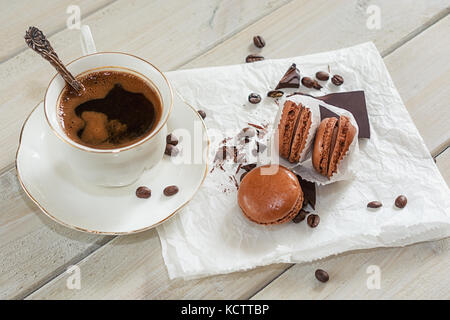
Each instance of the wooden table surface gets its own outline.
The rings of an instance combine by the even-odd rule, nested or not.
[[[251,42],[254,35],[261,34],[267,43],[263,51],[266,58],[282,58],[341,48],[372,40],[381,54],[409,112],[446,181],[450,185],[450,89],[450,0],[225,0],[108,0],[14,1],[0,0],[0,41],[0,138],[0,299],[228,299],[350,299],[354,298],[397,299],[450,299],[450,239],[423,243],[401,248],[386,248],[346,253],[309,264],[277,264],[248,271],[187,281],[181,280],[170,281],[163,261],[157,232],[153,230],[129,236],[102,236],[78,232],[59,225],[42,214],[23,192],[17,180],[14,163],[20,128],[25,118],[43,97],[45,89],[54,72],[50,65],[24,45],[23,36],[29,25],[35,25],[44,30],[63,61],[69,61],[81,55],[78,31],[66,27],[68,5],[78,5],[81,10],[81,23],[90,25],[99,51],[127,51],[151,61],[166,71],[178,69],[240,63],[253,49]],[[367,268],[375,264],[381,269],[381,288],[373,290],[367,288]],[[81,290],[68,289],[66,268],[78,265],[81,271]],[[330,272],[331,280],[324,285],[314,279],[314,270],[319,267]],[[373,15],[372,7],[380,12],[381,29],[367,28],[367,22]]]

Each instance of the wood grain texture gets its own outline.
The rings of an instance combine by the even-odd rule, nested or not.
[[[450,127],[448,123],[450,116],[450,89],[450,65],[449,61],[450,53],[450,38],[448,34],[450,27],[450,15],[449,15],[407,43],[396,50],[385,59],[385,63],[402,98],[415,124],[425,141],[428,148],[434,155],[450,145]]]
[[[225,2],[218,0],[211,1],[207,0],[196,1],[184,0],[151,1],[143,0],[128,1],[119,0],[84,18],[82,23],[90,25],[98,51],[120,51],[132,53],[149,60],[163,70],[174,69],[205,51],[249,24],[290,0],[252,0],[248,1],[230,0]],[[48,83],[55,73],[54,69],[32,50],[25,50],[0,65],[0,124],[0,144],[2,148],[0,155],[0,170],[13,162],[19,133],[23,120],[38,101],[42,100]],[[65,29],[49,37],[50,42],[63,62],[68,62],[81,55],[79,31]],[[53,19],[59,19],[58,15]]]
[[[235,273],[216,277],[190,281],[177,280],[169,282],[161,256],[159,241],[154,230],[142,234],[116,238],[78,264],[86,275],[80,291],[68,290],[65,286],[67,275],[62,274],[29,296],[30,299],[55,298],[87,298],[102,297],[159,299],[166,298],[224,298],[233,299],[246,298],[277,276],[290,265],[279,265],[260,268],[243,273]],[[405,20],[418,20],[426,24],[426,16],[430,19],[446,8],[446,2],[440,2],[441,6],[432,11],[426,9],[426,1],[418,3],[418,12],[412,7],[411,16],[398,23],[393,17],[386,16],[387,21],[399,24],[398,28],[392,28],[388,35],[378,32],[366,34],[362,31],[360,39],[350,36],[339,36],[342,32],[360,27],[361,19],[357,17],[364,12],[364,6],[360,7],[361,2],[351,2],[353,6],[340,2],[343,7],[332,5],[324,11],[325,1],[315,1],[316,7],[305,1],[296,1],[283,7],[237,34],[228,40],[186,65],[187,67],[239,63],[254,48],[250,45],[253,34],[261,34],[266,38],[267,44],[263,50],[265,56],[277,58],[308,53],[308,50],[321,51],[350,45],[367,40],[374,40],[380,51],[388,50],[418,27],[417,23],[409,23]],[[329,28],[330,19],[337,16],[344,17],[340,23],[349,25],[338,25],[341,32],[329,37],[327,32],[334,33],[334,29]],[[392,2],[385,1],[383,5],[385,15],[393,14],[397,18],[400,8],[390,7]],[[324,34],[328,41],[317,41],[317,34]],[[220,286],[220,294],[216,289]],[[415,71],[421,73],[420,68]]]
[[[77,262],[83,257],[102,245],[111,238],[81,233],[62,226],[51,220],[41,213],[31,200],[25,195],[18,181],[14,169],[2,174],[0,180],[0,201],[2,208],[0,215],[0,299],[21,298],[27,293],[31,292],[49,280],[55,275],[65,271],[66,267],[73,261]]]
[[[309,264],[296,264],[255,295],[252,299],[375,299],[450,299],[450,280],[447,274],[450,269],[450,237],[443,240],[421,243],[401,248],[386,248],[370,250],[364,250],[328,258]],[[437,157],[437,166],[450,186],[450,148]],[[379,266],[381,276],[380,289],[368,289],[367,282],[373,271],[368,270],[368,266]],[[319,268],[325,270],[330,274],[330,280],[326,283],[321,283],[315,279],[314,271]]]
[[[1,151],[0,156],[0,249],[0,299],[24,297],[52,278],[64,271],[67,266],[80,260],[91,252],[97,249],[111,238],[86,234],[68,229],[58,225],[39,212],[38,208],[25,196],[17,180],[12,164],[21,126],[26,116],[42,98],[47,85],[54,72],[51,66],[31,50],[27,50],[0,64],[0,78],[2,82],[0,89],[0,131],[7,136],[0,138]],[[150,59],[164,69],[171,69],[206,50],[215,43],[222,40],[286,2],[286,0],[266,1],[251,0],[244,3],[234,0],[228,2],[203,0],[199,1],[169,1],[149,2],[144,0],[130,1],[120,0],[87,17],[83,22],[89,24],[97,41],[97,48],[107,50],[122,50],[134,53]],[[78,31],[66,29],[50,37],[51,42],[63,60],[67,61],[81,55]],[[58,20],[61,16],[54,14],[53,19]]]
[[[27,47],[23,39],[26,29],[30,26],[36,25],[48,35],[50,35],[66,27],[66,22],[69,16],[66,12],[68,6],[73,5],[79,6],[81,15],[81,19],[88,16],[93,12],[106,5],[113,2],[115,0],[98,0],[94,1],[84,0],[65,0],[59,1],[37,0],[25,0],[15,1],[1,0],[0,5],[2,9],[0,12],[0,39],[7,44],[0,47],[0,62],[5,60],[26,49]]]

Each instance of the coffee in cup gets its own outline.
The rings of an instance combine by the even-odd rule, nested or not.
[[[157,125],[161,117],[162,111],[162,100],[154,86],[148,81],[137,75],[130,72],[114,70],[88,71],[76,77],[83,85],[85,90],[80,94],[67,85],[61,93],[59,100],[58,113],[60,122],[67,136],[74,141],[91,148],[102,149],[112,149],[125,147],[135,143],[149,135]]]

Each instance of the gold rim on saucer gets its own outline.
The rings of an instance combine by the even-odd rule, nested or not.
[[[17,177],[21,186],[25,193],[39,208],[46,215],[51,219],[62,225],[75,230],[93,234],[106,235],[125,235],[139,233],[153,228],[161,224],[173,216],[190,202],[203,184],[208,172],[208,159],[210,144],[210,142],[206,126],[202,118],[194,107],[188,103],[177,93],[177,95],[184,104],[190,107],[201,121],[207,137],[206,166],[202,180],[190,198],[168,216],[162,220],[147,227],[126,232],[110,232],[91,230],[68,224],[55,217],[42,205],[34,198],[25,186],[22,180],[17,160],[22,141],[22,137],[25,126],[33,113],[39,106],[42,102],[37,104],[26,118],[20,131],[19,142],[16,152],[15,161],[15,168],[17,173]]]

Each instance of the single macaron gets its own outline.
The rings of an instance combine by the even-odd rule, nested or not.
[[[254,169],[245,175],[239,187],[238,194],[238,203],[245,217],[254,222],[262,225],[281,224],[292,220],[298,213],[303,205],[303,193],[298,179],[295,174],[283,166],[275,165],[265,165]]]
[[[340,116],[339,119],[333,117],[331,118],[326,118],[322,120],[316,133],[312,158],[313,165],[317,172],[329,178],[336,172],[339,163],[347,153],[356,133],[356,129],[352,124],[347,116]]]
[[[296,104],[288,99],[284,105],[278,126],[279,152],[280,156],[288,160],[289,162],[294,163],[299,161],[306,144],[312,122],[312,117],[310,109],[305,107],[301,104]]]

